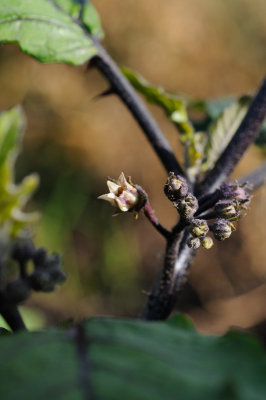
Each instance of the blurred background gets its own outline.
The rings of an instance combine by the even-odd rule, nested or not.
[[[17,165],[17,180],[30,172],[37,171],[41,178],[41,185],[30,208],[42,210],[42,219],[34,228],[36,244],[61,254],[68,280],[53,294],[34,294],[25,306],[36,311],[38,316],[47,324],[55,324],[74,316],[77,320],[94,315],[139,316],[146,301],[145,291],[150,290],[163,261],[164,241],[142,216],[136,221],[131,214],[112,217],[114,211],[107,203],[97,200],[97,196],[107,192],[106,181],[107,176],[115,178],[123,171],[148,192],[151,203],[162,223],[169,228],[176,222],[176,214],[162,193],[166,174],[138,126],[118,98],[112,96],[102,99],[93,98],[108,87],[106,82],[96,70],[86,70],[86,66],[44,65],[21,53],[15,45],[1,45],[0,50],[0,109],[5,109],[19,103],[23,105],[28,120],[23,150]],[[164,87],[170,92],[187,94],[193,97],[206,99],[230,95],[237,96],[255,91],[265,74],[266,56],[266,4],[264,0],[169,0],[165,2],[158,0],[94,0],[94,4],[99,12],[106,35],[104,45],[118,64],[127,66],[139,72],[151,82]],[[250,327],[265,321],[265,253],[266,227],[265,214],[266,188],[261,188],[255,195],[246,217],[239,222],[237,230],[230,240],[216,244],[210,251],[200,250],[192,265],[189,282],[194,294],[185,299],[183,308],[194,321],[199,329],[206,332],[223,333],[229,326]],[[153,106],[148,106],[170,141],[178,156],[182,160],[182,151],[175,128],[167,120],[162,112]],[[265,153],[253,146],[238,166],[233,177],[243,175],[259,165],[265,158]]]

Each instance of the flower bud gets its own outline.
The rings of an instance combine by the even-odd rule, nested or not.
[[[216,203],[214,208],[217,213],[220,217],[223,217],[228,219],[237,217],[238,215],[239,217],[239,212],[238,208],[237,203],[236,201],[231,200],[227,199],[229,200],[221,200]]]
[[[201,239],[201,243],[202,247],[206,249],[210,249],[213,245],[213,241],[211,237],[207,236]]]
[[[214,223],[212,227],[212,229],[215,239],[219,240],[220,241],[224,240],[230,237],[233,230],[235,230],[235,228],[233,224],[229,221],[225,219],[217,219]]]
[[[167,197],[170,201],[177,201],[185,197],[188,193],[188,186],[186,181],[183,177],[176,175],[172,172],[170,172],[168,178],[164,187],[164,192]]]
[[[33,290],[37,291],[50,292],[54,290],[55,288],[55,283],[52,278],[48,272],[42,269],[41,269],[34,271],[32,275],[30,277],[30,283]]]
[[[193,219],[193,220],[190,227],[190,233],[195,237],[202,237],[206,235],[209,230],[209,228],[207,223],[205,220],[197,219]]]
[[[175,203],[175,207],[176,207],[181,217],[188,221],[190,221],[193,217],[198,208],[198,202],[196,197],[189,193],[184,199],[180,201]]]
[[[187,244],[189,248],[193,249],[197,249],[199,248],[201,243],[199,238],[195,238],[191,237],[187,240]]]
[[[143,190],[137,190],[141,188],[139,187],[135,186],[130,182],[125,177],[124,173],[122,172],[119,177],[117,181],[107,180],[107,185],[109,189],[109,193],[99,196],[98,199],[102,199],[112,203],[110,204],[117,208],[122,212],[133,211],[139,211],[145,204],[147,200],[147,196]]]
[[[241,209],[247,209],[248,205],[250,204],[251,198],[253,196],[250,195],[251,187],[246,183],[240,185],[236,182],[234,183],[225,183],[221,185],[220,191],[222,198],[227,199],[232,199],[236,201],[237,201],[240,206]]]

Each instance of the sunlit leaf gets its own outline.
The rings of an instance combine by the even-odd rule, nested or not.
[[[78,65],[87,61],[97,53],[97,50],[90,34],[95,35],[102,36],[98,15],[90,2],[86,1],[68,0],[1,0],[0,5],[0,42],[11,43],[18,43],[22,50],[36,58],[42,62],[63,62]]]

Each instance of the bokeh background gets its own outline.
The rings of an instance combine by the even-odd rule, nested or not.
[[[139,316],[146,301],[145,291],[150,290],[163,261],[164,241],[142,216],[136,221],[131,214],[112,218],[113,211],[108,204],[97,200],[97,196],[106,192],[106,176],[117,178],[122,170],[148,192],[152,205],[160,219],[169,229],[177,218],[170,204],[164,197],[162,188],[166,178],[166,174],[138,126],[118,98],[111,96],[101,100],[94,97],[107,88],[107,83],[96,70],[86,70],[86,66],[44,65],[21,53],[15,45],[0,45],[0,109],[5,109],[19,103],[23,105],[28,122],[24,140],[24,148],[17,165],[17,180],[21,179],[26,173],[37,171],[41,178],[41,185],[30,207],[40,209],[43,215],[38,225],[34,227],[36,243],[62,255],[68,281],[53,294],[36,294],[25,304],[39,313],[48,325],[73,317],[77,320],[94,315]],[[106,35],[104,45],[116,61],[141,73],[152,83],[163,86],[169,91],[204,99],[230,95],[236,96],[254,92],[265,74],[266,56],[266,2],[262,0],[169,0],[165,2],[158,0],[95,0],[94,4],[99,12]],[[230,326],[250,327],[265,321],[265,251],[266,229],[265,213],[266,189],[262,188],[255,194],[248,215],[238,223],[238,228],[230,240],[216,244],[210,251],[200,250],[192,265],[189,282],[194,294],[184,300],[183,308],[192,318],[201,331],[222,333]],[[265,154],[253,145],[238,166],[233,178],[249,172],[265,159]],[[148,105],[181,160],[182,152],[176,131],[157,108]]]

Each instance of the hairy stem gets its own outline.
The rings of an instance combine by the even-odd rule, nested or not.
[[[250,173],[242,177],[238,180],[240,184],[242,184],[246,182],[252,185],[252,191],[254,191],[256,190],[266,183],[266,163],[265,161],[262,165]]]
[[[142,318],[146,320],[165,320],[171,313],[186,281],[186,277],[190,262],[196,251],[190,249],[186,244],[188,233],[184,229],[184,223],[182,220],[173,230],[170,238],[168,239],[166,248],[164,264],[159,281],[156,284],[153,290],[149,295],[148,301],[143,314]]]
[[[6,304],[5,302],[1,302],[0,307],[0,313],[12,330],[13,332],[17,332],[22,330],[26,330],[26,326],[25,325],[18,309],[16,305],[10,304]]]
[[[167,239],[170,237],[171,233],[171,232],[167,230],[164,226],[161,225],[153,210],[150,204],[148,200],[144,207],[144,213],[147,218],[159,233],[165,237]]]
[[[95,44],[98,50],[98,55],[93,58],[91,62],[105,77],[110,83],[112,91],[117,94],[132,114],[139,125],[143,130],[148,140],[152,146],[167,172],[174,171],[174,173],[184,176],[182,168],[178,162],[170,145],[166,138],[138,95],[120,71],[116,64],[109,55],[99,43],[95,40]]]
[[[253,100],[243,120],[232,139],[216,163],[213,169],[208,173],[203,181],[196,190],[198,194],[203,193],[205,194],[213,191],[221,185],[229,176],[248,147],[254,140],[266,116],[266,79],[265,79]]]

